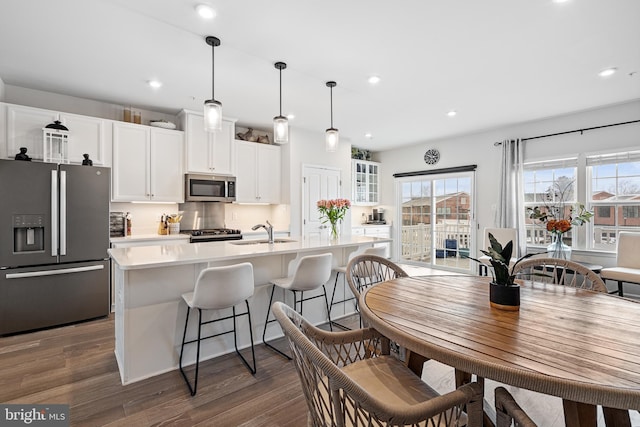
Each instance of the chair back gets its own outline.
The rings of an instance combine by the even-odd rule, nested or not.
[[[316,289],[325,284],[330,278],[332,271],[332,253],[324,253],[326,254],[311,255],[305,256],[300,259],[293,276],[292,289],[299,291],[306,291]]]
[[[403,365],[389,354],[389,340],[373,329],[363,329],[341,332],[331,332],[316,328],[297,312],[281,302],[274,302],[272,310],[288,341],[294,364],[297,370],[309,411],[308,425],[318,427],[323,426],[338,427],[349,426],[357,427],[390,425],[397,426],[428,426],[451,427],[460,425],[461,419],[468,417],[467,427],[482,426],[482,391],[478,383],[468,384],[453,392],[414,405],[391,403],[386,399],[380,399],[370,394],[357,382],[352,379],[344,368],[348,365],[385,357],[397,364]],[[467,414],[462,412],[466,404]]]
[[[618,236],[617,247],[617,267],[633,268],[638,269],[640,268],[640,233],[634,232],[629,232],[621,231]]]
[[[512,396],[504,387],[500,386],[495,389],[496,427],[511,427],[513,424],[516,427],[537,427],[537,424],[525,413]]]
[[[234,306],[242,302],[252,296],[254,292],[254,286],[253,267],[251,263],[244,263],[227,266],[207,268],[201,271],[196,281],[193,298],[193,307],[204,309],[220,309]]]
[[[394,263],[380,256],[363,254],[355,257],[351,260],[347,266],[346,274],[347,282],[354,296],[358,299],[363,289],[380,282],[400,277],[408,277],[408,275],[404,270]]]
[[[513,273],[518,275],[518,277],[536,281],[556,284],[602,292],[607,292],[606,286],[603,280],[593,271],[582,265],[568,260],[542,257],[538,258],[534,257],[520,262],[513,268]]]
[[[513,256],[517,256],[518,252],[518,239],[517,232],[516,228],[484,228],[484,240],[482,249],[485,250],[490,246],[490,242],[488,236],[490,232],[498,242],[504,247],[509,241],[513,241]]]

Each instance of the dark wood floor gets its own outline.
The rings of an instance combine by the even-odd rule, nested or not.
[[[109,318],[40,332],[0,338],[0,401],[4,403],[29,404],[70,404],[71,426],[246,426],[259,427],[306,426],[306,405],[293,364],[261,345],[256,347],[257,371],[255,376],[250,374],[235,353],[201,363],[198,394],[192,398],[178,370],[122,387],[114,353],[114,315]],[[250,356],[250,351],[243,351],[244,355]]]

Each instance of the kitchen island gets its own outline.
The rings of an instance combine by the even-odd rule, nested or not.
[[[376,243],[388,242],[392,239],[360,236],[343,236],[339,239],[294,237],[272,244],[246,240],[175,245],[158,245],[110,249],[109,253],[115,265],[115,352],[123,384],[128,384],[178,368],[178,361],[187,307],[180,295],[193,291],[196,279],[201,270],[210,266],[220,266],[249,262],[253,264],[255,292],[249,302],[251,310],[254,342],[260,344],[268,306],[270,288],[269,279],[291,275],[298,260],[305,255],[332,252],[333,266],[344,265],[352,251],[362,251]],[[201,361],[234,351],[233,338],[232,333],[203,341],[201,348]],[[305,315],[313,324],[326,322],[325,302],[321,298],[305,303]],[[247,318],[239,318],[238,346],[242,349],[250,344]],[[203,333],[208,335],[230,329],[230,320],[203,327]],[[346,303],[332,309],[332,318],[354,313],[353,305]],[[184,364],[195,363],[195,345],[185,347]],[[275,321],[267,328],[267,340],[283,335]],[[203,319],[229,315],[230,310],[203,312]],[[197,330],[196,316],[191,316],[188,336],[194,337]],[[276,297],[292,305],[292,293],[276,292]],[[344,296],[345,288],[343,281],[338,281],[337,298]],[[333,292],[333,277],[327,284],[327,294]],[[260,360],[256,361],[260,370]]]

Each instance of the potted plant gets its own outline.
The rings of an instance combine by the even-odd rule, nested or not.
[[[519,310],[520,302],[520,288],[519,284],[515,283],[516,275],[513,271],[516,265],[521,261],[534,255],[535,254],[527,254],[517,260],[510,269],[509,265],[513,251],[513,242],[509,241],[504,247],[499,243],[491,233],[488,233],[490,247],[486,250],[481,250],[482,253],[490,258],[490,262],[492,266],[492,280],[490,284],[490,303],[492,307],[511,311],[515,311]],[[477,259],[470,257],[469,258],[477,262],[482,262]]]

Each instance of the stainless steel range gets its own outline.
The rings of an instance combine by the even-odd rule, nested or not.
[[[190,234],[190,243],[211,242],[217,241],[236,240],[242,239],[241,230],[221,228],[216,228],[214,229],[183,230],[182,229],[181,234]]]
[[[183,217],[180,223],[183,234],[190,234],[190,243],[206,242],[242,239],[242,235],[240,230],[226,228],[224,221],[225,215],[224,203],[214,202],[187,202],[179,204],[179,209],[182,213]]]

